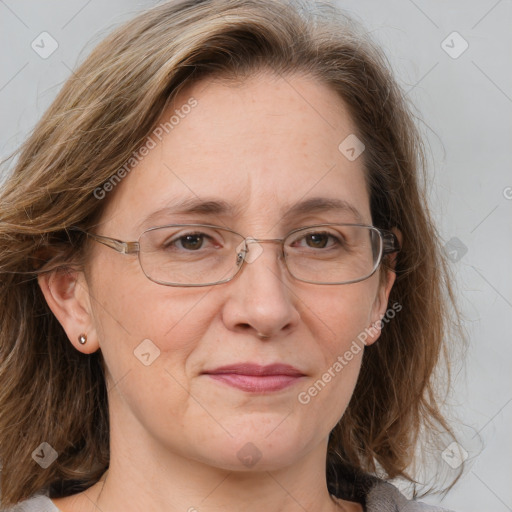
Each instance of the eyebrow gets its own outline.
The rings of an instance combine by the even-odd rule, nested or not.
[[[166,216],[179,215],[215,215],[236,217],[240,212],[240,208],[220,199],[211,198],[203,199],[195,197],[185,199],[166,207],[160,209],[150,214],[140,223],[139,227],[147,226],[154,222],[159,218]],[[363,217],[356,207],[344,200],[335,198],[313,197],[284,207],[282,213],[283,220],[291,218],[295,216],[314,213],[329,212],[344,212],[352,214],[358,223],[363,223]]]

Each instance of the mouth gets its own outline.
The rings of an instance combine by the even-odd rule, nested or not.
[[[202,373],[214,380],[247,392],[259,393],[272,392],[281,390],[291,386],[301,380],[306,375],[293,366],[282,364],[274,364],[265,366],[249,363],[242,363],[233,365],[220,367],[213,370],[208,370]]]

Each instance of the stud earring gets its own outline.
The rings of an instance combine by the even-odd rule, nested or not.
[[[78,338],[79,343],[83,345],[84,344],[87,342],[87,338],[86,334],[80,334]]]

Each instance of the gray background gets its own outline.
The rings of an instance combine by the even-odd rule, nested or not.
[[[430,172],[432,177],[430,197],[443,241],[451,258],[458,285],[458,294],[470,340],[465,364],[456,368],[455,392],[451,400],[458,421],[455,425],[463,448],[468,454],[468,467],[463,478],[442,501],[443,506],[462,512],[489,510],[495,512],[512,511],[512,442],[511,438],[512,408],[510,321],[512,314],[512,274],[509,267],[512,250],[512,179],[510,147],[512,143],[512,4],[510,0],[437,1],[415,0],[368,1],[344,0],[336,2],[364,24],[388,55],[399,81],[417,107],[431,152]],[[2,122],[0,126],[0,157],[4,158],[21,143],[52,100],[73,69],[112,28],[154,2],[129,0],[80,0],[56,1],[0,0],[0,105]],[[44,30],[58,42],[57,50],[46,59],[41,58],[30,45]],[[435,504],[441,497],[430,497],[424,500]],[[458,57],[466,42],[469,47]]]

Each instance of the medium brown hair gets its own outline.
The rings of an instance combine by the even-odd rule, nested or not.
[[[303,73],[334,89],[348,107],[365,147],[364,155],[373,224],[381,228],[397,227],[403,234],[403,247],[396,260],[397,279],[390,296],[390,304],[399,303],[402,309],[384,328],[380,340],[365,350],[360,376],[347,410],[329,437],[326,472],[329,489],[334,494],[343,476],[351,472],[415,478],[410,473],[420,432],[451,432],[439,408],[443,382],[434,379],[434,371],[446,353],[453,292],[438,237],[430,217],[425,195],[424,150],[414,119],[381,51],[343,14],[328,5],[290,4],[275,0],[187,0],[162,4],[141,14],[108,36],[70,77],[23,147],[0,195],[0,429],[1,493],[4,506],[18,502],[39,491],[49,491],[52,498],[73,494],[96,483],[109,464],[108,398],[101,350],[88,356],[75,349],[49,308],[37,283],[37,273],[76,262],[84,253],[85,241],[68,230],[73,225],[90,231],[99,220],[109,197],[98,201],[93,192],[109,180],[144,142],[171,101],[184,86],[205,77],[244,78],[265,68],[282,77]],[[32,451],[45,440],[58,452],[58,459],[44,471],[31,459]]]

